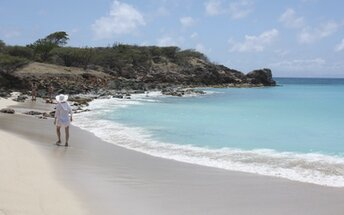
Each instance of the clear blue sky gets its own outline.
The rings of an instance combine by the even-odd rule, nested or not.
[[[197,0],[67,0],[51,1],[47,0],[0,0],[0,39],[10,45],[25,45],[56,31],[66,31],[70,36],[69,46],[107,46],[117,42],[129,44],[166,46],[175,45],[185,49],[196,49],[206,54],[211,61],[242,71],[246,73],[254,69],[267,67],[272,69],[274,76],[285,77],[344,77],[344,1],[340,0],[210,0],[203,1]]]

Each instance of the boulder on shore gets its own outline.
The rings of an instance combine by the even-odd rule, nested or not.
[[[15,110],[10,108],[4,108],[0,110],[1,113],[14,114],[15,112]]]
[[[29,115],[42,115],[43,113],[36,111],[27,111],[29,112],[25,112],[24,114]]]
[[[2,90],[0,88],[0,97],[6,98],[10,97],[10,93],[8,91]]]
[[[201,90],[186,88],[188,89],[178,88],[166,88],[161,91],[163,95],[176,96],[181,97],[187,95],[201,95],[205,94],[205,92]]]
[[[16,97],[18,98],[13,99],[13,101],[22,102],[24,102],[27,98],[28,100],[28,96],[24,95],[20,95],[18,96]]]

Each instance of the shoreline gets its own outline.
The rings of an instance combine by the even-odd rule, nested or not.
[[[281,151],[265,148],[247,150],[236,148],[212,148],[178,144],[160,141],[155,138],[150,138],[150,132],[144,128],[127,126],[123,124],[113,121],[102,120],[98,121],[97,113],[98,109],[102,112],[136,104],[136,102],[144,104],[143,97],[135,97],[133,95],[131,100],[111,99],[96,99],[91,102],[89,108],[95,108],[97,110],[75,116],[75,124],[79,127],[94,134],[101,139],[115,145],[146,154],[157,157],[167,159],[198,165],[222,169],[230,171],[236,171],[287,179],[293,181],[313,184],[323,186],[344,188],[344,176],[335,173],[341,172],[344,160],[343,158],[319,152],[309,152]],[[151,101],[160,98],[159,96],[154,96],[147,100]],[[89,125],[90,119],[94,119],[93,124],[96,123],[97,126]]]
[[[54,145],[55,139],[54,127],[51,119],[39,119],[35,117],[16,114],[12,115],[0,114],[0,129],[30,141],[39,149],[40,154],[46,156],[51,164],[51,168],[55,173],[56,177],[84,203],[91,214],[111,214],[115,213],[122,214],[226,214],[230,212],[236,214],[327,214],[340,215],[344,208],[344,189],[327,187],[292,181],[284,179],[239,172],[218,169],[154,157],[117,146],[103,141],[91,133],[74,126],[71,127],[71,147],[58,147]]]

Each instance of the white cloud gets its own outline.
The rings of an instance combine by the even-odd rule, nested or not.
[[[212,16],[218,15],[223,13],[224,12],[221,5],[221,1],[217,0],[211,0],[205,3],[206,14]]]
[[[336,51],[343,51],[344,49],[344,38],[343,38],[340,43],[336,45],[335,50]]]
[[[304,43],[307,44],[315,42],[321,39],[329,36],[336,32],[338,30],[339,26],[336,22],[331,21],[324,24],[321,24],[319,27],[315,28],[307,27],[303,28],[301,32],[298,36],[298,39],[300,43]]]
[[[279,21],[283,23],[284,23],[284,25],[290,28],[301,28],[305,26],[305,22],[303,17],[297,17],[295,12],[294,10],[289,8],[280,16]]]
[[[191,17],[184,17],[180,18],[180,21],[183,27],[185,27],[185,28],[193,26],[195,24],[195,20]]]
[[[191,34],[190,37],[191,38],[193,39],[198,37],[198,33],[196,32],[195,32]]]
[[[288,60],[274,63],[270,64],[270,67],[275,67],[293,70],[296,71],[303,71],[313,69],[318,69],[320,65],[321,66],[322,66],[326,64],[326,62],[324,59],[320,58],[315,58],[313,59],[300,59]]]
[[[196,45],[195,49],[200,52],[203,53],[207,52],[206,51],[206,49],[203,44],[199,43],[197,44]]]
[[[247,35],[245,37],[245,41],[243,42],[235,42],[231,39],[229,42],[231,46],[230,51],[233,52],[259,52],[264,50],[266,46],[270,45],[278,36],[279,32],[275,29],[271,29],[273,30],[266,31],[257,36],[253,36]]]
[[[309,26],[307,26],[305,22],[304,17],[298,17],[293,9],[289,8],[280,16],[279,21],[283,23],[286,27],[300,29],[299,33],[298,34],[298,39],[299,43],[306,44],[314,43],[315,42],[320,40],[333,34],[339,29],[340,26],[341,25],[333,21],[330,21],[326,23],[323,23],[315,27]]]
[[[249,14],[253,11],[253,2],[250,0],[239,0],[229,3],[229,5],[224,5],[223,1],[219,0],[209,0],[209,1],[205,3],[205,6],[206,14],[212,16],[227,14],[233,19],[238,19],[246,17]]]
[[[230,3],[229,8],[229,13],[232,19],[238,19],[246,17],[249,14],[253,11],[253,4],[251,1],[245,0],[241,0],[239,1],[238,1]]]
[[[96,39],[103,39],[110,38],[116,35],[127,34],[132,33],[140,26],[144,26],[145,22],[143,17],[141,13],[132,6],[128,4],[119,2],[120,1],[115,0],[112,5],[112,6],[108,15],[100,18],[96,20],[92,26],[92,31],[93,29]]]
[[[158,40],[158,46],[177,46],[178,44],[179,43],[172,38],[173,37],[166,36],[164,37],[163,37],[159,39]]]

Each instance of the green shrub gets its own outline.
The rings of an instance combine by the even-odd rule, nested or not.
[[[30,62],[29,61],[29,60],[24,58],[13,56],[8,55],[4,54],[0,54],[0,70],[3,72],[11,72],[20,67]]]
[[[25,58],[30,60],[33,59],[34,54],[32,49],[28,47],[18,46],[9,46],[5,48],[5,52],[10,55],[12,56]]]
[[[55,48],[51,51],[50,55],[52,56],[56,56],[61,60],[62,60],[64,66],[65,66],[69,67],[73,65],[74,59],[74,50],[75,48],[66,47],[64,48]],[[59,64],[56,61],[52,63]]]

